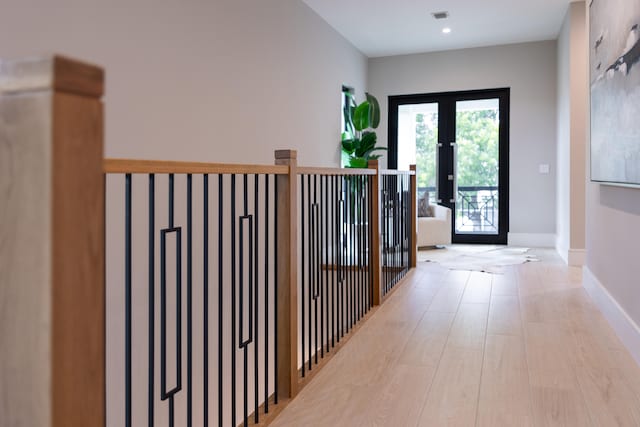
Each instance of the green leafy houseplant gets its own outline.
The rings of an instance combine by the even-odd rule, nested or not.
[[[345,92],[347,98],[343,112],[345,124],[345,130],[342,134],[342,148],[343,162],[347,167],[354,168],[367,168],[369,160],[381,157],[381,154],[373,154],[377,151],[386,150],[386,147],[380,147],[376,146],[377,140],[377,135],[373,129],[378,127],[380,120],[380,109],[378,101],[373,95],[366,93],[366,100],[357,106],[353,94]]]

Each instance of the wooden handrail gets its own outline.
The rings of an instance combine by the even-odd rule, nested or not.
[[[404,170],[384,169],[380,169],[379,171],[380,175],[415,175],[415,171],[410,170],[406,171]]]
[[[297,167],[297,175],[322,175],[335,176],[358,175],[375,175],[377,171],[370,169],[346,168],[335,168],[313,167]]]
[[[285,165],[260,165],[238,164],[229,164],[194,162],[165,161],[122,159],[104,159],[103,164],[103,172],[109,174],[120,174],[124,173],[139,174],[168,174],[172,173],[177,174],[266,174],[285,175],[289,173],[289,167]]]

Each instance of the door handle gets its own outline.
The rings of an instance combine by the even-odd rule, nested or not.
[[[441,143],[436,143],[436,148],[435,163],[436,167],[435,176],[435,195],[436,203],[441,203],[442,201],[440,194],[439,178],[440,174],[440,148],[444,145]]]
[[[450,203],[456,203],[457,198],[458,194],[458,189],[457,168],[458,146],[456,142],[450,142],[450,146],[452,147],[453,151],[453,172],[452,176],[453,180],[453,196],[451,200],[450,198]]]

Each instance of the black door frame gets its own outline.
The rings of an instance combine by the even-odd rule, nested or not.
[[[494,89],[388,96],[388,164],[390,169],[397,169],[398,149],[397,133],[398,129],[398,107],[402,105],[433,103],[437,102],[439,119],[438,132],[438,143],[442,144],[441,159],[446,167],[441,169],[438,179],[438,186],[442,200],[441,204],[452,209],[452,243],[507,244],[509,225],[509,132],[510,88],[496,88]],[[498,181],[499,193],[498,210],[499,230],[498,234],[489,235],[481,234],[455,234],[455,203],[451,202],[453,194],[453,182],[448,179],[448,175],[453,174],[453,150],[447,148],[451,142],[455,142],[456,133],[455,108],[457,101],[479,100],[493,98],[499,99],[500,118],[499,127],[499,172]]]

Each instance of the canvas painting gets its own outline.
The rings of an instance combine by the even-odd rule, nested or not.
[[[589,0],[590,37],[591,129],[591,179],[595,181],[626,185],[640,185],[640,0]]]

